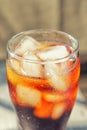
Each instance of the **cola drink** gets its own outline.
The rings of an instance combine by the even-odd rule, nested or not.
[[[80,71],[80,62],[79,58],[78,51],[76,50],[71,46],[65,42],[55,41],[43,41],[37,41],[33,38],[31,36],[27,35],[28,36],[24,36],[16,43],[14,49],[8,54],[8,58],[6,62],[7,78],[9,89],[10,95],[19,119],[19,122],[21,126],[22,130],[65,130],[66,125],[76,99],[77,92],[78,90],[78,86]]]

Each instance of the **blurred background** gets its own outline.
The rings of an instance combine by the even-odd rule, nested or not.
[[[79,46],[81,61],[81,75],[87,74],[87,0],[49,0],[51,1],[43,0],[13,0],[15,1],[9,0],[0,0],[0,61],[5,60],[6,56],[6,45],[8,40],[14,35],[22,31],[34,29],[43,28],[57,29],[58,30],[64,31],[72,35],[76,38],[77,38],[79,42]]]
[[[10,39],[13,35],[22,31],[39,28],[48,28],[55,29],[67,32],[75,37],[79,40],[80,48],[80,52],[81,54],[85,54],[87,53],[87,49],[86,45],[87,41],[87,27],[86,29],[87,23],[87,0],[49,0],[51,1],[43,0],[13,0],[15,1],[9,0],[0,0],[0,59],[4,59],[6,55],[6,46],[8,39]]]
[[[14,35],[20,32],[27,30],[43,28],[57,29],[58,30],[66,32],[77,38],[79,42],[79,46],[81,62],[81,69],[80,88],[81,90],[86,99],[87,99],[87,54],[87,0],[42,0],[0,0],[0,86],[6,82],[5,73],[5,69],[6,49],[6,45],[8,40]]]

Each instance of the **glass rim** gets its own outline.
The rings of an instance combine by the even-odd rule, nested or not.
[[[7,53],[10,55],[14,58],[18,60],[28,62],[40,64],[44,64],[48,62],[55,63],[59,63],[67,60],[75,54],[78,53],[79,49],[79,47],[78,40],[71,35],[65,32],[56,30],[48,29],[36,29],[34,30],[29,30],[21,32],[13,36],[12,37],[8,42],[7,45]],[[55,32],[61,34],[62,34],[68,38],[69,40],[73,41],[73,42],[76,46],[76,48],[72,51],[73,52],[68,55],[62,58],[60,58],[52,60],[46,60],[42,61],[38,60],[25,59],[25,58],[20,56],[15,53],[13,53],[15,52],[10,49],[10,44],[11,44],[13,40],[16,40],[14,39],[25,34],[38,33],[36,32],[46,33],[47,32],[51,32],[49,33]]]

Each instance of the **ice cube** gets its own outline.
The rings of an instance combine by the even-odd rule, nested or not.
[[[49,47],[44,50],[40,52],[38,52],[38,56],[43,60],[54,60],[66,57],[69,53],[68,52],[66,47],[61,45],[62,46],[54,46],[56,47],[52,46],[54,47]]]
[[[69,87],[68,82],[68,76],[64,75],[62,71],[61,66],[59,64],[51,63],[50,64],[49,62],[45,64],[45,74],[48,81],[51,86],[55,89],[61,91],[66,91],[68,88]]]
[[[13,58],[10,58],[10,61],[9,59],[11,67],[18,73],[20,73],[20,67],[21,67],[20,63],[17,59]]]
[[[64,95],[58,93],[54,93],[50,92],[52,93],[48,92],[44,92],[43,95],[43,97],[46,101],[51,102],[59,102],[64,100],[65,99]]]
[[[39,44],[40,43],[35,40],[36,39],[31,38],[33,37],[25,36],[16,47],[15,49],[15,53],[19,55],[23,55],[25,51],[26,52],[28,50],[33,51],[37,49]]]
[[[22,105],[30,106],[34,107],[38,105],[41,101],[41,95],[40,91],[37,90],[29,87],[30,86],[17,85],[16,89],[18,102],[19,103]]]
[[[16,71],[12,71],[15,69],[11,67],[11,63],[10,65],[8,60],[7,62],[6,65],[7,63],[6,67],[7,73],[7,77],[10,83],[14,85],[15,86],[19,83],[17,82],[21,82],[21,80],[20,76],[16,73],[14,72]],[[15,67],[15,66],[14,65],[14,67]],[[17,70],[17,72],[18,72],[18,71]]]
[[[65,102],[62,102],[54,105],[52,113],[51,118],[55,120],[56,119],[58,119],[62,116],[66,109],[66,105]]]
[[[23,73],[23,74],[27,75],[31,77],[42,77],[42,71],[41,73],[42,69],[42,65],[40,63],[36,63],[35,61],[39,61],[40,60],[36,57],[38,56],[35,56],[35,55],[28,52],[22,56],[24,57],[23,58],[31,60],[29,61],[23,61],[22,64],[22,69],[21,69]]]

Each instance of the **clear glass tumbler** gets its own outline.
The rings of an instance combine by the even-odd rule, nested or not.
[[[64,32],[52,30],[45,30],[41,29],[39,30],[25,31],[14,36],[8,41],[7,48],[7,55],[6,66],[7,78],[9,90],[10,95],[18,117],[19,122],[19,126],[20,124],[22,130],[65,130],[67,122],[75,102],[78,89],[78,85],[80,73],[80,67],[79,50],[78,43],[76,39],[70,35]]]

